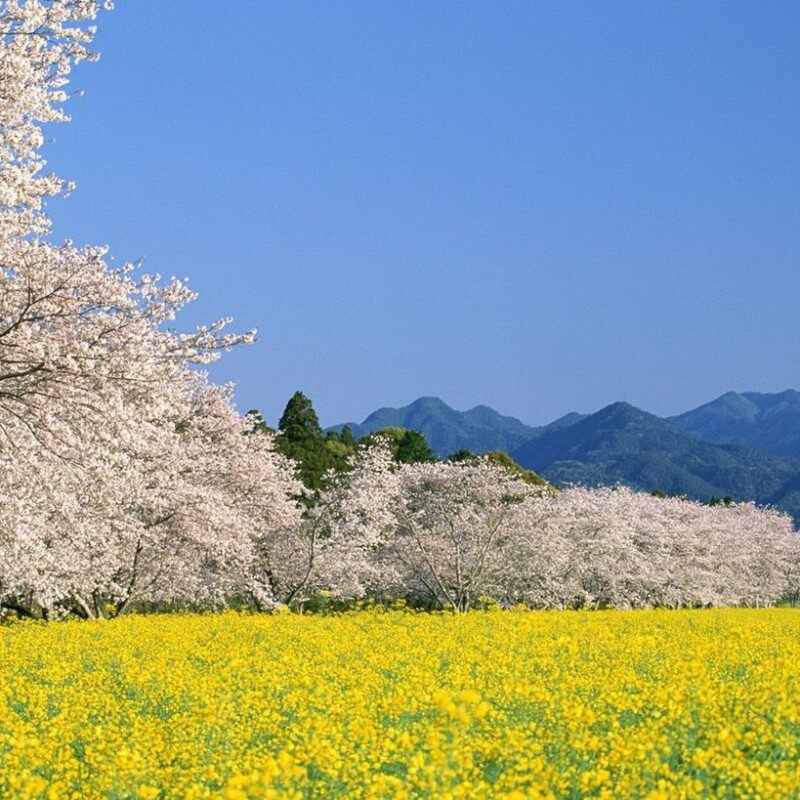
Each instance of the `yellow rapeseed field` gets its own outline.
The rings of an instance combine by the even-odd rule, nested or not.
[[[615,612],[477,612],[462,616],[371,610],[328,616],[191,615],[133,616],[109,622],[15,623],[0,628],[0,796],[10,798],[228,798],[583,798],[800,797],[800,613],[788,609]]]

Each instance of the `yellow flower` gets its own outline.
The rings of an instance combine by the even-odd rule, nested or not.
[[[541,800],[570,796],[688,800],[717,794],[720,786],[735,786],[736,796],[770,799],[800,796],[799,688],[795,667],[800,660],[800,613],[791,609],[552,613],[490,611],[457,616],[370,607],[336,616],[220,614],[122,617],[100,627],[76,621],[45,625],[6,624],[0,628],[4,678],[0,685],[0,798],[60,800],[123,796],[155,800],[272,800],[336,796],[362,800],[404,800],[417,797]]]

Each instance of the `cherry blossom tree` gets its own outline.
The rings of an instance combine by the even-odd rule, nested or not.
[[[334,590],[340,594],[368,593],[403,596],[466,612],[480,596],[503,594],[519,537],[527,529],[522,520],[530,521],[538,513],[541,488],[533,487],[487,459],[465,462],[396,464],[387,445],[380,441],[359,456],[352,472],[346,476],[337,514],[332,521],[332,535],[328,547],[328,568]]]
[[[104,247],[52,243],[45,201],[72,188],[58,177],[44,174],[42,125],[68,120],[63,108],[70,71],[81,61],[95,59],[89,49],[99,4],[91,0],[3,0],[0,11],[0,603],[26,613],[74,611],[86,616],[116,613],[139,601],[185,600],[215,602],[248,592],[263,599],[270,589],[257,583],[255,560],[258,542],[276,527],[294,527],[297,508],[290,496],[299,492],[290,464],[275,453],[269,435],[246,435],[251,424],[236,415],[228,389],[213,387],[195,367],[208,363],[232,346],[253,341],[254,333],[227,334],[228,318],[183,334],[168,327],[194,295],[185,281],[144,274],[133,265],[110,268]]]

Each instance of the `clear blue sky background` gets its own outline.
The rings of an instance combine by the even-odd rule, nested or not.
[[[184,325],[231,314],[240,328],[259,327],[260,344],[232,355],[212,370],[216,380],[236,380],[239,408],[260,407],[273,423],[297,387],[311,396],[325,424],[361,418],[378,406],[403,404],[422,394],[436,394],[460,409],[484,402],[533,424],[623,399],[657,413],[677,413],[730,389],[771,391],[800,385],[800,4],[443,2],[315,2],[119,0],[117,9],[100,20],[100,64],[80,67],[73,84],[87,93],[69,106],[75,122],[54,129],[50,165],[79,184],[71,200],[53,204],[57,236],[110,245],[118,260],[145,257],[147,270],[190,277],[201,297],[184,318]]]

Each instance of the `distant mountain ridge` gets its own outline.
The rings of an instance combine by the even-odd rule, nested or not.
[[[659,490],[700,500],[729,495],[735,499],[754,500],[765,505],[774,505],[794,515],[800,515],[800,500],[796,486],[800,489],[800,466],[796,462],[740,445],[719,445],[703,441],[665,420],[625,403],[615,403],[566,428],[547,432],[512,452],[510,456],[523,466],[534,470],[555,484],[610,485],[620,483],[646,491]]]
[[[729,392],[709,403],[669,419],[677,427],[702,439],[719,444],[740,444],[788,458],[800,459],[800,391],[788,390],[780,393],[768,394],[749,392],[741,393]]]
[[[557,484],[611,485],[620,482],[646,491],[659,490],[701,500],[729,495],[737,499],[751,499],[786,510],[800,520],[800,392],[790,390],[773,394],[730,392],[698,408],[670,418],[660,418],[620,401],[590,415],[570,413],[545,426],[530,426],[513,417],[505,416],[484,405],[458,412],[436,397],[423,397],[402,408],[381,408],[361,423],[350,425],[356,438],[390,425],[422,431],[440,458],[462,448],[478,453],[496,450],[506,451],[519,463]]]
[[[404,427],[422,432],[439,458],[443,458],[460,449],[467,449],[477,453],[499,450],[509,452],[537,435],[541,429],[526,425],[514,417],[502,415],[485,405],[479,405],[467,411],[456,411],[437,397],[421,397],[407,406],[399,408],[382,408],[372,413],[361,423],[348,423],[356,439],[386,427]],[[332,430],[341,431],[344,425],[333,426]]]

